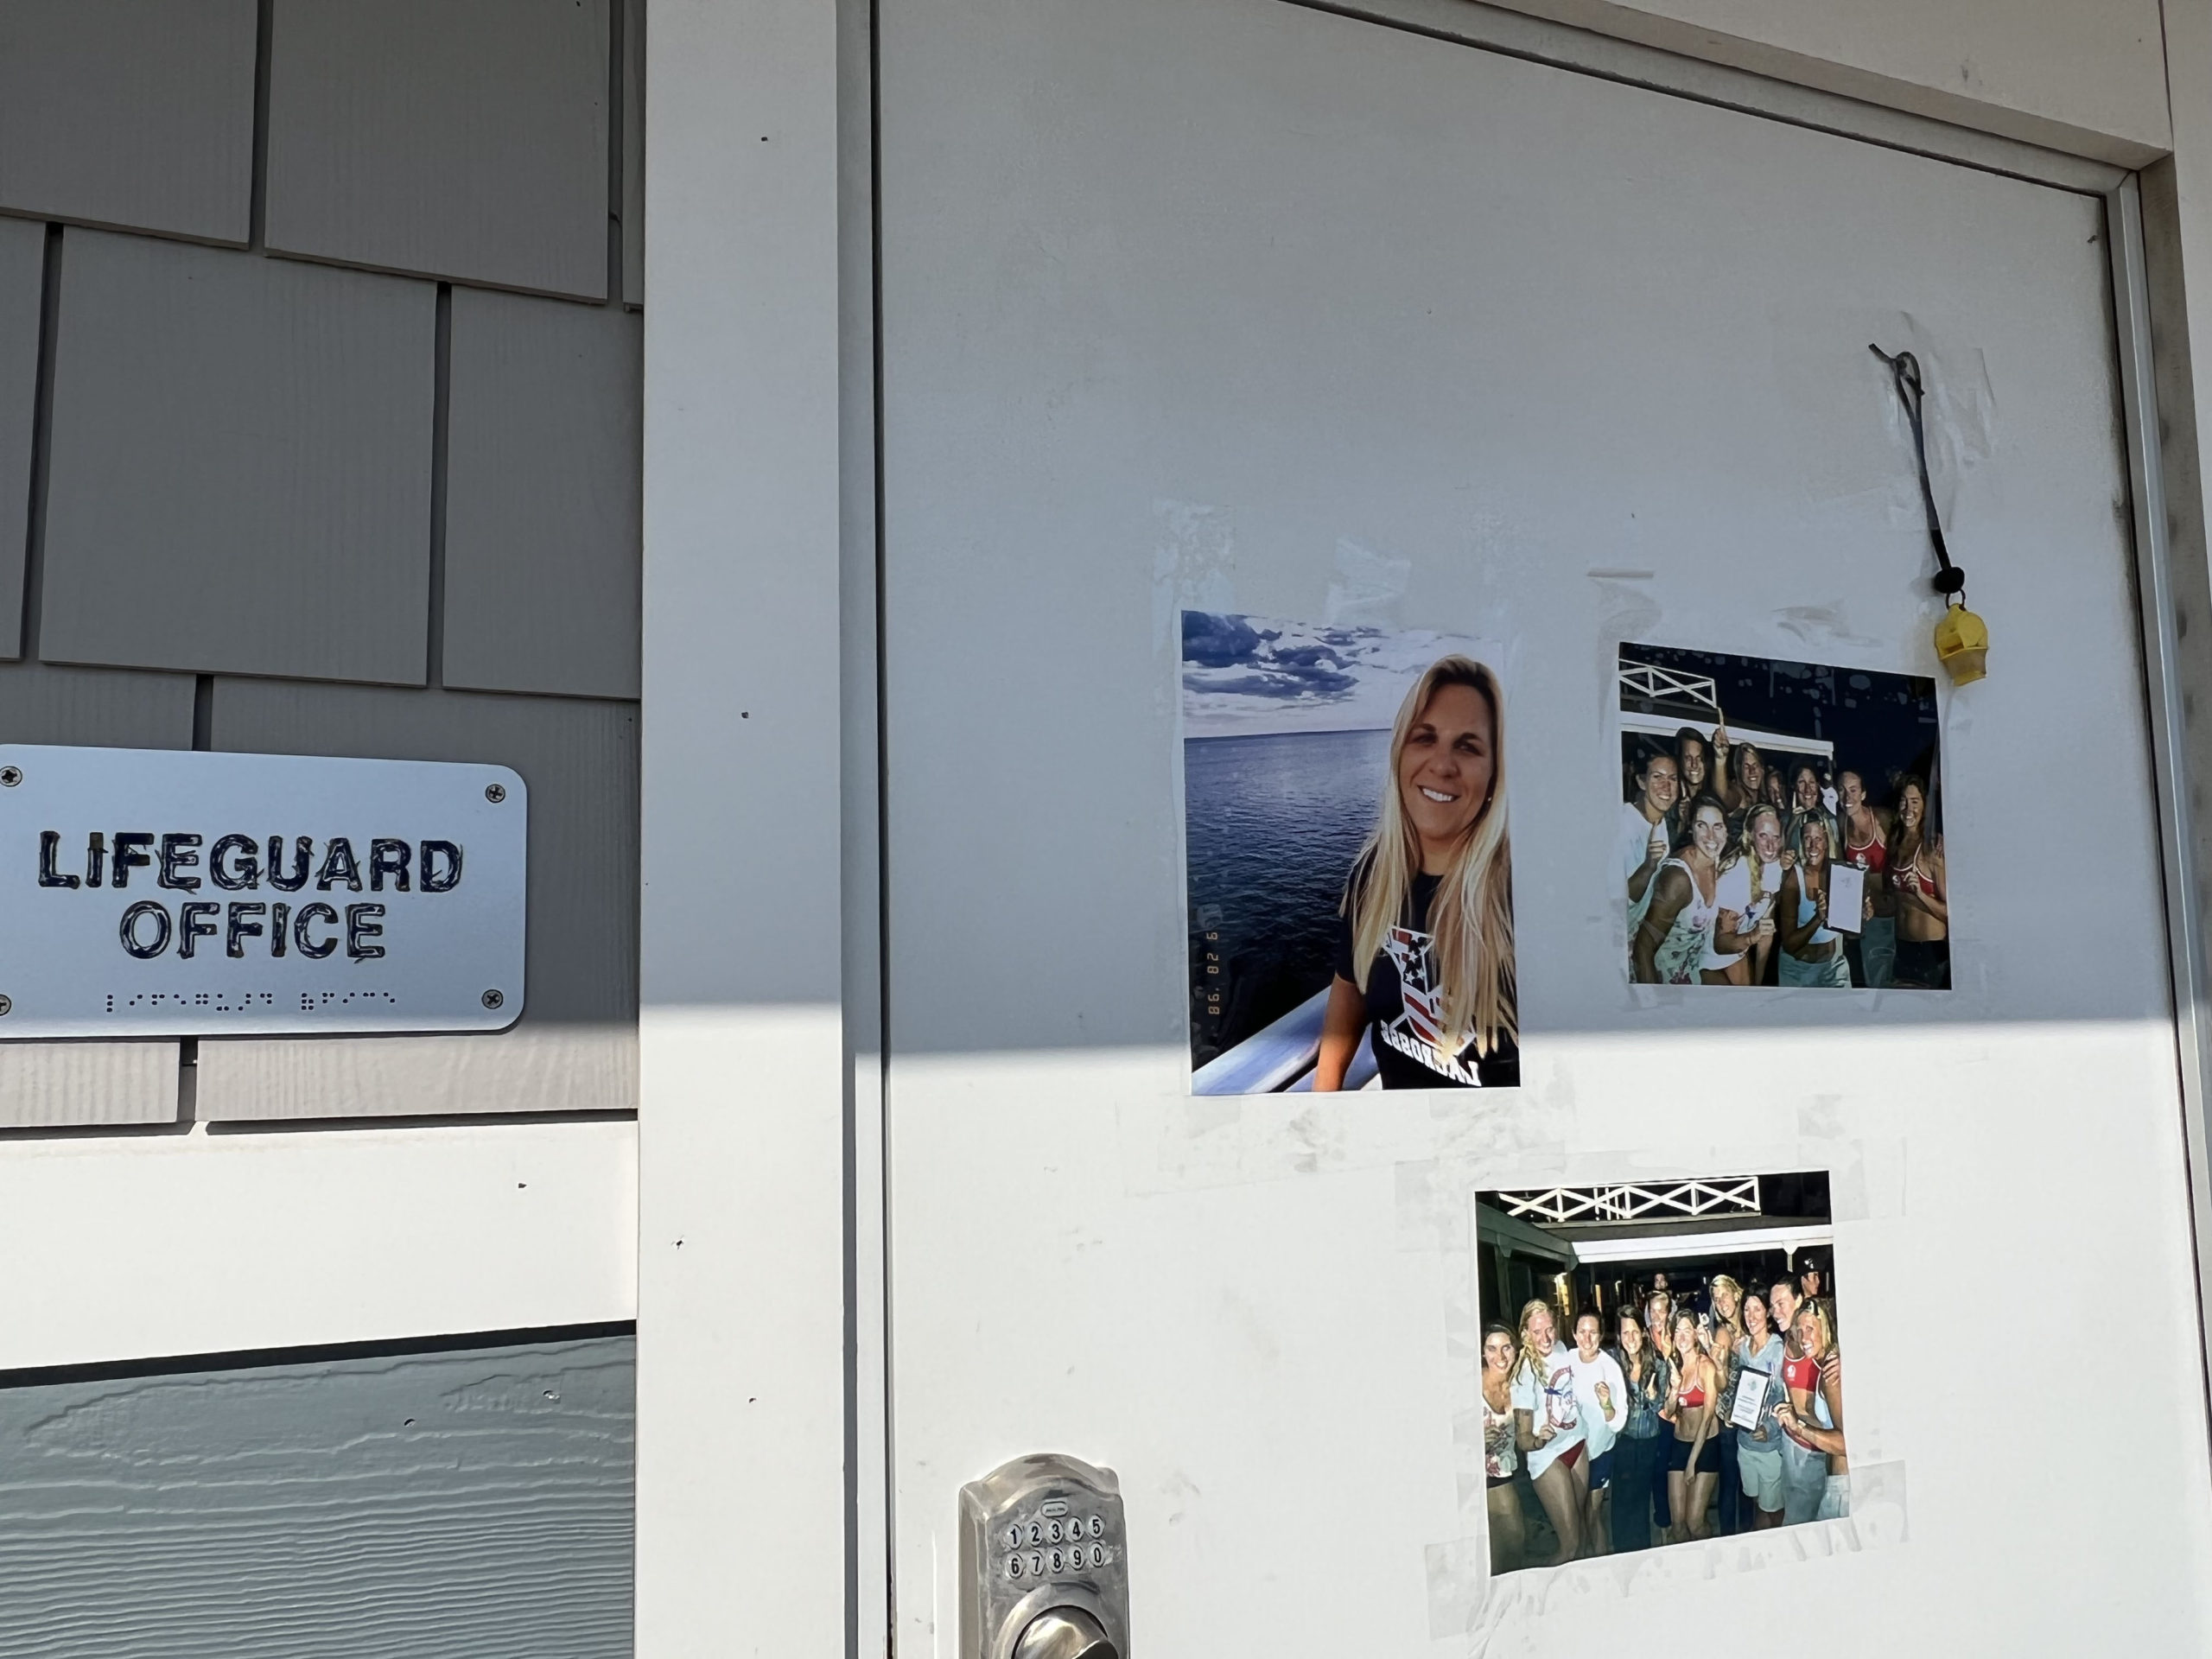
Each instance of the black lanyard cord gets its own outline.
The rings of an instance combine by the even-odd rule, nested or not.
[[[1966,578],[1964,571],[1951,561],[1933,495],[1928,465],[1923,410],[1924,387],[1916,358],[1908,350],[1891,356],[1871,343],[1869,349],[1890,368],[1897,393],[1906,414],[1915,442],[1919,482],[1929,537],[1941,569],[1930,581],[1934,590],[1948,596],[1962,595]]]

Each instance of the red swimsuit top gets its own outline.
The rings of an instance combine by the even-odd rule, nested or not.
[[[1706,1402],[1706,1394],[1701,1386],[1696,1386],[1678,1395],[1678,1404],[1686,1408],[1696,1408],[1703,1407]]]
[[[1798,1358],[1784,1358],[1783,1370],[1786,1385],[1790,1389],[1811,1391],[1817,1386],[1819,1373],[1819,1361],[1811,1356]]]
[[[1888,861],[1887,847],[1878,834],[1869,843],[1855,844],[1851,842],[1847,823],[1844,831],[1844,850],[1849,861],[1874,874],[1880,874],[1885,871]]]

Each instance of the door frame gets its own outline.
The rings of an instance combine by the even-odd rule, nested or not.
[[[645,620],[637,1633],[642,1659],[748,1650],[886,1656],[893,1620],[888,1182],[885,1155],[880,486],[876,7],[882,0],[721,0],[657,7],[647,43]],[[2175,548],[2205,546],[2171,160],[2142,172],[1466,0],[1278,0],[2102,199],[2137,560],[2142,658],[2158,825],[2209,1422],[2212,1414],[2212,1181],[2206,1160],[2212,1041],[2199,849],[2190,791],[2212,784],[2212,752],[2191,765],[2178,615],[2210,600],[2203,570],[2176,565]],[[748,857],[702,861],[702,845],[742,837]],[[820,896],[836,894],[837,925],[824,926]]]

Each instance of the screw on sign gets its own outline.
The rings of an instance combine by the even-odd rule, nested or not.
[[[483,1006],[488,1010],[496,1010],[503,1006],[504,999],[503,995],[499,989],[486,989],[480,999]]]
[[[484,791],[485,798],[489,802],[496,804],[503,802],[506,796],[506,791],[503,784],[494,783],[486,786]]]
[[[0,785],[12,787],[21,784],[23,775],[20,768],[12,766],[0,767]]]

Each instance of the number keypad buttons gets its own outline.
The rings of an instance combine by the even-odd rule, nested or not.
[[[994,1534],[995,1549],[1001,1558],[1000,1572],[1006,1580],[1026,1584],[1066,1575],[1084,1576],[1113,1564],[1117,1554],[1108,1540],[1108,1522],[1099,1513],[1069,1513],[1070,1503],[1056,1497],[1037,1510],[1019,1514]],[[1046,1510],[1059,1512],[1047,1519]]]

